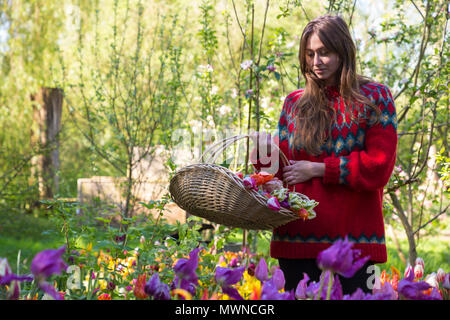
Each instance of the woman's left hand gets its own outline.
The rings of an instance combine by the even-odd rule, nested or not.
[[[283,167],[283,179],[288,185],[293,185],[307,181],[314,177],[319,177],[323,176],[325,168],[325,164],[323,163],[313,162],[304,160],[298,161],[290,160],[291,165]]]

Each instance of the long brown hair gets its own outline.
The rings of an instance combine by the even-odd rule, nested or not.
[[[310,21],[304,29],[300,42],[299,59],[301,71],[306,80],[304,93],[295,106],[296,112],[297,129],[295,135],[295,141],[298,141],[303,149],[310,154],[315,155],[321,154],[320,148],[331,133],[332,122],[335,121],[336,113],[325,92],[325,82],[316,76],[306,62],[306,45],[312,34],[316,34],[327,49],[339,55],[340,66],[337,72],[337,83],[341,98],[345,100],[346,112],[354,122],[354,112],[355,104],[363,104],[374,110],[378,119],[382,112],[367,97],[360,93],[360,86],[367,83],[371,80],[356,73],[356,48],[345,21],[340,16],[325,15]],[[361,115],[358,111],[358,120]]]

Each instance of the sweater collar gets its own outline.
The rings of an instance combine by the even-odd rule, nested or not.
[[[340,93],[339,92],[339,86],[335,85],[331,85],[329,86],[325,86],[324,91],[325,89],[325,94],[330,98],[334,98],[338,97]]]

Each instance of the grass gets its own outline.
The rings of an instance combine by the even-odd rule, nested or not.
[[[64,241],[63,237],[58,237],[54,236],[58,232],[48,233],[48,231],[57,231],[53,223],[47,218],[39,214],[28,214],[20,213],[8,210],[0,210],[0,257],[7,258],[10,265],[15,273],[17,269],[17,258],[20,250],[20,255],[21,269],[25,266],[29,267],[31,261],[35,254],[45,249],[52,248],[56,248],[62,245]],[[21,272],[25,272],[27,270],[21,270]]]
[[[425,267],[424,274],[435,272],[440,268],[447,272],[450,272],[450,243],[448,240],[437,237],[429,237],[427,238],[421,239],[417,250],[417,256],[423,259],[425,263]],[[382,270],[384,269],[389,270],[391,265],[402,271],[404,271],[406,267],[405,263],[401,259],[398,251],[391,239],[387,238],[388,261],[384,264],[379,265]],[[406,239],[399,239],[399,244],[401,249],[404,253],[408,253],[408,244]]]

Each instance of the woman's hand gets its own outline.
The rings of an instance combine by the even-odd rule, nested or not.
[[[323,177],[325,170],[325,164],[323,163],[307,161],[303,160],[299,161],[290,160],[291,165],[283,167],[283,180],[289,185],[293,185],[305,182],[315,177]]]

